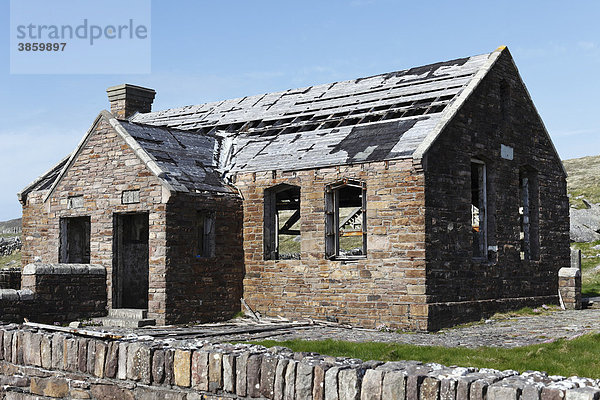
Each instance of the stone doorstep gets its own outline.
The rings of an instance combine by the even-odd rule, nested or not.
[[[147,318],[147,310],[143,309],[139,309],[117,308],[111,308],[108,312],[108,318],[133,319],[143,319]]]
[[[97,323],[101,323],[105,327],[135,328],[138,328],[146,326],[156,325],[156,321],[153,319],[137,319],[115,318],[106,317],[102,318],[92,320]]]
[[[156,325],[156,320],[147,318],[147,310],[141,309],[109,309],[109,313],[107,317],[99,318],[93,320],[94,322],[99,323],[106,327],[136,328],[152,325]]]

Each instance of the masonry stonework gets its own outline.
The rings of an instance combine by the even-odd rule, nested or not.
[[[336,319],[341,322],[370,327],[384,326],[407,329],[426,329],[424,201],[424,176],[413,169],[411,160],[404,160],[290,172],[278,171],[237,175],[235,184],[240,190],[244,199],[244,243],[246,274],[244,281],[244,295],[249,304],[267,315],[280,315],[294,318],[307,317]],[[325,209],[324,200],[325,186],[345,178],[357,180],[366,183],[367,203],[367,254],[366,259],[335,261],[325,259]],[[300,260],[263,260],[263,232],[264,190],[281,183],[300,186],[301,238]]]
[[[477,319],[497,311],[547,303],[557,304],[558,269],[569,266],[569,233],[568,199],[566,193],[566,175],[551,142],[508,53],[504,52],[449,125],[428,152],[425,161],[426,189],[425,193],[427,241],[427,288],[429,328],[436,329],[463,321]],[[525,166],[537,172],[539,227],[539,258],[530,260],[520,260],[519,173]],[[470,164],[473,157],[483,160],[487,166],[488,232],[488,244],[490,248],[487,260],[473,260],[471,228],[471,183]],[[501,158],[501,145],[509,146],[515,149],[513,159]]]
[[[23,262],[57,262],[64,258],[60,235],[69,223],[91,226],[89,256],[84,248],[76,257],[106,267],[109,308],[123,307],[123,258],[132,259],[137,267],[147,262],[149,271],[138,271],[132,282],[149,280],[147,287],[134,292],[135,308],[148,308],[148,316],[160,324],[226,319],[239,310],[242,295],[250,306],[264,314],[293,318],[310,317],[374,328],[432,330],[481,317],[503,309],[557,302],[559,268],[569,266],[569,214],[564,169],[506,47],[494,52],[350,81],[150,113],[154,91],[126,84],[108,89],[114,116],[103,110],[71,160],[62,162],[23,191]],[[299,236],[300,253],[279,261],[273,248],[272,206],[282,185],[293,185],[286,211],[296,207],[299,187],[299,230],[279,225],[276,234]],[[344,199],[364,218],[359,229],[333,215],[330,202],[340,201],[342,189],[326,190],[341,181],[353,181],[360,195]],[[334,257],[330,251],[336,236],[366,237],[366,247],[348,257]],[[138,226],[140,213],[148,220],[147,242],[125,229],[126,222]],[[214,222],[207,251],[199,251],[199,242],[209,236],[198,227],[207,221]],[[131,235],[131,247],[120,246],[125,230]],[[60,221],[68,217],[86,217],[76,220]]]

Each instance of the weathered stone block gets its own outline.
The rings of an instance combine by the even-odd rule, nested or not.
[[[296,371],[296,380],[295,384],[296,388],[296,400],[310,400],[312,397],[312,390],[313,380],[314,366],[306,362],[301,361],[297,366]]]
[[[134,342],[130,344],[127,349],[127,378],[136,381],[140,381],[143,383],[149,384],[151,379],[151,353],[150,348],[141,343]]]
[[[247,362],[250,354],[246,352],[236,356],[235,366],[236,364],[236,395],[241,396],[246,396],[247,392]]]
[[[64,369],[68,371],[73,372],[77,371],[78,365],[78,350],[79,344],[77,339],[69,338],[64,341],[64,352],[63,359]]]
[[[420,390],[422,383],[426,376],[418,375],[408,375],[406,381],[406,400],[420,400]]]
[[[383,378],[382,385],[382,399],[388,400],[404,400],[406,391],[406,375],[401,371],[386,371]]]
[[[283,400],[285,392],[285,375],[287,367],[289,360],[285,359],[279,359],[277,363],[275,374],[274,389],[273,400]]]
[[[124,342],[120,342],[118,346],[118,359],[117,378],[123,380],[127,379],[127,372],[128,350],[128,344]]]
[[[451,378],[445,378],[441,380],[440,391],[440,400],[455,400],[457,399],[456,395],[457,381]]]
[[[41,339],[41,366],[46,369],[52,368],[52,346],[51,337],[47,336],[48,335],[43,335]]]
[[[516,387],[505,385],[492,385],[487,388],[487,400],[519,400],[521,391]]]
[[[119,343],[114,341],[108,343],[108,347],[106,353],[106,360],[104,369],[104,373],[105,377],[110,378],[115,378],[117,373],[119,359],[118,358]]]
[[[544,387],[541,391],[541,400],[564,400],[565,398],[565,390],[563,389],[558,388],[554,387]]]
[[[437,400],[439,396],[440,388],[440,381],[432,377],[426,377],[423,381],[420,388],[419,392],[419,396],[420,400]]]
[[[100,378],[103,378],[105,373],[104,368],[106,359],[107,345],[105,342],[99,341],[95,341],[96,350],[96,354],[94,366],[94,375]],[[88,345],[94,345],[94,341],[90,341]]]
[[[174,375],[175,385],[183,387],[191,387],[191,350],[186,350],[176,349],[174,355]]]
[[[284,400],[295,400],[295,391],[296,375],[296,371],[298,363],[294,360],[290,360],[286,368],[285,377]]]
[[[312,396],[313,400],[324,400],[325,374],[330,365],[324,364],[318,364],[314,366],[313,377],[313,387]]]
[[[63,378],[53,377],[44,378],[32,377],[30,383],[30,391],[34,394],[57,398],[62,398],[67,396],[69,392],[69,386],[67,380]]]
[[[84,373],[88,372],[88,349],[87,351],[88,340],[84,338],[78,338],[78,363],[77,370]]]
[[[85,342],[86,347],[87,345],[87,371],[88,373],[93,375],[95,373],[96,363],[96,348],[95,341],[86,339]]]
[[[192,380],[192,385],[195,390],[209,391],[209,354],[207,351],[197,350],[192,353],[192,364],[191,368]]]
[[[565,400],[598,400],[600,397],[600,389],[587,386],[584,387],[572,389],[567,390],[566,393]]]
[[[222,362],[223,354],[220,352],[210,352],[209,355],[209,391],[214,393],[223,388],[223,379]]]
[[[260,374],[260,391],[262,396],[268,399],[273,399],[274,395],[274,390],[275,376],[277,365],[277,358],[273,356],[264,355],[262,359],[261,369]]]
[[[358,400],[360,397],[360,386],[361,382],[360,380],[361,376],[360,371],[354,368],[347,369],[339,370],[338,379],[338,390],[339,400]]]
[[[10,362],[12,359],[12,332],[10,331],[5,331],[3,335],[3,351],[4,359]],[[62,355],[61,358],[62,360]]]
[[[166,350],[165,351],[165,374],[164,383],[167,384],[172,385],[175,383],[174,376],[174,356],[175,350],[173,349],[168,349]]]
[[[235,389],[236,377],[235,373],[236,371],[236,358],[234,354],[223,354],[223,391],[230,393],[235,393]]]
[[[163,383],[165,375],[165,351],[162,349],[158,349],[154,351],[152,358],[152,382],[158,384]]]
[[[380,370],[370,369],[366,371],[362,381],[361,394],[361,400],[382,400],[382,388],[384,373]]]
[[[325,400],[339,400],[338,389],[338,375],[341,368],[336,366],[328,369],[325,374],[325,385],[324,396]]]
[[[261,396],[260,387],[260,377],[262,361],[262,355],[258,354],[253,354],[248,357],[247,364],[247,392],[249,396],[257,398]]]
[[[91,392],[93,397],[99,399],[108,399],[131,400],[135,400],[133,392],[129,389],[110,384],[96,384],[91,386]]]
[[[52,337],[52,369],[60,370],[64,370],[64,342],[66,337],[61,334],[54,334]]]

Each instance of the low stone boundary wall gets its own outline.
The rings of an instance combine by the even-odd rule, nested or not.
[[[8,268],[0,269],[0,289],[20,289],[21,285],[21,267],[12,267]]]
[[[582,309],[581,288],[581,271],[577,268],[561,268],[558,273],[559,281],[559,294],[566,309]]]
[[[600,396],[599,381],[587,378],[550,376],[540,372],[518,373],[514,371],[453,367],[409,361],[387,363],[323,356],[312,353],[294,353],[282,347],[268,349],[252,345],[210,344],[199,341],[134,339],[126,340],[103,340],[14,326],[2,326],[0,330],[0,383],[6,399],[30,399],[34,395],[58,398],[123,399],[243,399],[252,398],[285,400],[487,400],[595,400]]]
[[[39,322],[65,322],[83,318],[97,317],[106,315],[107,300],[106,295],[106,271],[104,267],[99,265],[77,264],[28,264],[23,270],[21,276],[21,289],[0,289],[0,320],[6,322],[22,322],[24,318]]]

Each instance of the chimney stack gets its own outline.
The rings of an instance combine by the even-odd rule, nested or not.
[[[156,94],[155,90],[129,84],[122,84],[107,88],[107,92],[111,108],[111,112],[117,119],[126,119],[137,112],[144,113],[150,112],[152,104]]]

